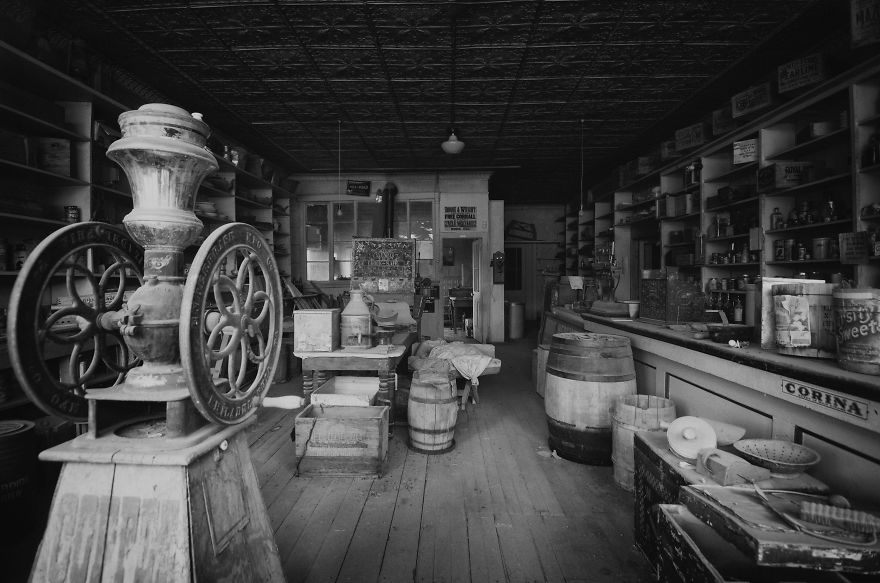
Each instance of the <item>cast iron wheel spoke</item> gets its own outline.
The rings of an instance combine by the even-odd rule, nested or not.
[[[219,227],[209,235],[193,260],[184,291],[181,319],[194,325],[181,326],[181,360],[194,403],[200,412],[211,421],[227,424],[239,423],[252,414],[270,385],[281,349],[281,331],[282,317],[281,284],[274,257],[257,230],[249,225],[234,223]],[[233,265],[232,278],[218,274],[222,267]],[[210,318],[201,315],[212,311]]]
[[[120,228],[101,223],[88,222],[72,224],[57,230],[38,244],[20,270],[10,297],[8,349],[12,366],[27,396],[45,412],[71,421],[82,422],[88,418],[88,406],[84,396],[87,385],[96,385],[98,379],[113,378],[118,382],[124,372],[138,363],[128,363],[129,353],[118,330],[104,330],[100,324],[102,316],[112,308],[114,312],[122,307],[126,288],[142,281],[143,250]],[[107,262],[110,266],[97,276],[88,268],[96,262]],[[47,313],[45,307],[52,304],[58,309]],[[60,294],[66,294],[66,299],[58,300]],[[57,365],[60,360],[61,374]]]

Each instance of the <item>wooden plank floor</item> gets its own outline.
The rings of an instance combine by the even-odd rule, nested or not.
[[[484,378],[480,386],[481,402],[460,413],[455,430],[456,449],[440,456],[415,453],[406,448],[406,427],[397,427],[391,440],[387,472],[380,478],[294,478],[295,454],[289,436],[296,412],[264,407],[249,434],[252,457],[288,581],[406,582],[576,581],[652,582],[650,568],[633,543],[632,495],[615,485],[611,468],[581,465],[554,457],[548,449],[543,403],[530,382],[531,340],[497,345],[497,355],[502,361],[502,373]],[[300,381],[272,386],[271,395],[300,394]]]

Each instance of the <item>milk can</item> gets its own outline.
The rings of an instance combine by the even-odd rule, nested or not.
[[[370,348],[372,344],[372,315],[368,306],[364,300],[364,292],[360,290],[350,290],[351,299],[340,315],[340,342],[342,347],[361,347]]]

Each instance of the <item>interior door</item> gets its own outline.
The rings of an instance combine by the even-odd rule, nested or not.
[[[482,239],[476,239],[472,241],[472,265],[473,299],[472,303],[473,307],[473,318],[474,338],[479,342],[483,342],[484,338],[483,315],[481,294],[482,290],[483,257],[482,256]]]

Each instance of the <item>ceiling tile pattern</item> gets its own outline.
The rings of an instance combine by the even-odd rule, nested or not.
[[[105,53],[107,59],[160,90],[186,109],[203,111],[207,121],[228,134],[231,127],[244,143],[258,143],[292,171],[335,171],[341,158],[344,170],[528,167],[578,169],[580,153],[579,120],[583,120],[583,147],[588,167],[601,168],[610,154],[633,142],[813,3],[809,0],[497,0],[493,1],[381,0],[54,0],[46,17]],[[444,155],[438,146],[454,125],[466,148],[460,156]]]

